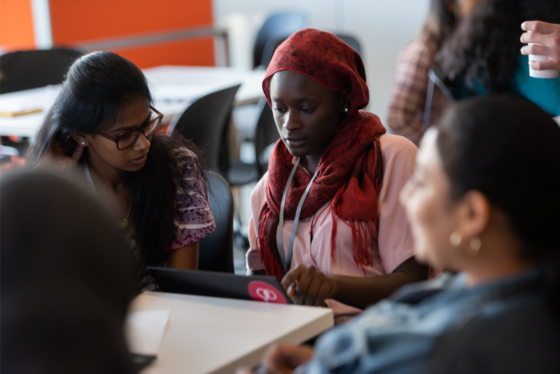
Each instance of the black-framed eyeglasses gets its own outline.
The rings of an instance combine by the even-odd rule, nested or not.
[[[146,138],[151,136],[158,130],[161,125],[163,117],[163,114],[151,106],[150,107],[152,113],[149,120],[144,124],[140,128],[129,131],[124,134],[114,137],[108,135],[100,131],[96,133],[116,143],[118,150],[124,150],[134,145],[142,132]]]

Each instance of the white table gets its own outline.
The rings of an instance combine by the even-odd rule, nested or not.
[[[276,342],[300,344],[333,326],[334,321],[332,309],[289,305],[270,304],[259,302],[164,293],[144,292],[133,301],[131,311],[170,309],[169,320],[155,361],[141,373],[146,374],[157,373],[161,374],[196,373],[234,373],[237,367],[244,366],[251,367],[259,363],[266,349]]]
[[[162,66],[154,68],[145,69],[144,72],[155,100],[154,106],[165,115],[163,123],[169,123],[174,116],[182,112],[187,106],[200,97],[215,91],[238,84],[242,84],[236,96],[237,105],[241,105],[256,102],[263,96],[262,89],[262,81],[265,75],[265,71],[252,71],[230,68],[171,66]],[[61,86],[48,86],[40,88],[0,95],[0,110],[11,108],[41,108],[44,112],[10,118],[0,117],[0,135],[13,135],[34,137],[40,126],[46,114],[54,102]]]

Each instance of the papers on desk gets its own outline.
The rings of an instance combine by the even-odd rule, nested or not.
[[[11,107],[3,108],[5,107],[0,107],[0,117],[15,117],[23,115],[32,114],[42,112],[42,108],[36,108],[38,107],[33,108],[29,107],[28,108],[20,107]]]
[[[129,349],[133,353],[148,355],[156,355],[160,345],[170,313],[169,310],[148,310],[144,311],[139,311],[131,313],[127,318],[126,325],[126,333],[129,345]]]
[[[553,118],[560,126],[560,116],[555,116],[557,117],[553,117]]]

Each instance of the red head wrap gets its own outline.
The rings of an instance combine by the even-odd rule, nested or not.
[[[270,82],[272,75],[279,71],[290,70],[309,77],[331,90],[342,91],[350,87],[350,108],[323,154],[318,167],[317,175],[302,209],[301,218],[310,217],[330,200],[332,205],[333,229],[331,240],[331,257],[335,247],[335,240],[338,216],[352,228],[353,236],[354,258],[357,266],[363,267],[371,264],[378,216],[378,198],[383,172],[383,164],[378,139],[385,131],[377,116],[359,109],[365,107],[370,100],[363,63],[358,53],[333,34],[313,29],[305,29],[295,33],[278,47],[267,70],[262,89],[270,105]],[[260,214],[258,238],[260,255],[268,275],[275,275],[281,279],[285,273],[280,260],[276,237],[282,194],[292,167],[292,156],[280,139],[274,149],[269,164],[266,191],[267,201]],[[304,170],[298,170],[290,187],[285,206],[285,219],[294,219],[296,207],[311,177]]]

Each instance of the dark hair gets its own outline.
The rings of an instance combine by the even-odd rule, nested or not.
[[[520,27],[523,21],[538,20],[555,23],[560,23],[560,3],[556,0],[484,0],[477,5],[472,14],[463,20],[457,28],[452,37],[448,39],[442,48],[436,62],[442,70],[449,84],[459,86],[464,82],[468,88],[473,89],[476,82],[480,82],[489,92],[507,92],[510,87],[511,80],[518,65],[521,45],[520,37],[523,32]]]
[[[34,171],[3,175],[0,181],[0,220],[1,276],[0,291],[2,308],[1,317],[1,351],[0,372],[5,373],[136,373],[127,346],[123,330],[129,303],[133,298],[138,286],[134,280],[135,273],[133,257],[120,231],[114,223],[115,217],[102,207],[90,192],[64,177],[43,171]]]
[[[72,155],[77,145],[71,134],[91,134],[103,128],[112,126],[116,121],[123,106],[132,99],[140,97],[152,104],[152,98],[145,77],[140,69],[128,60],[112,52],[95,52],[83,56],[72,65],[57,98],[28,153],[28,161],[32,166],[36,164],[54,142],[58,142],[66,155]],[[131,220],[134,226],[136,235],[135,239],[141,250],[141,267],[162,265],[175,237],[174,217],[176,210],[177,183],[181,180],[181,170],[173,154],[175,148],[185,147],[197,152],[196,146],[177,134],[172,136],[154,135],[151,142],[150,151],[144,167],[139,172],[125,172],[125,186],[132,195]]]
[[[451,185],[451,198],[455,200],[474,189],[484,194],[492,206],[502,212],[506,216],[512,232],[516,235],[522,244],[522,256],[535,260],[544,267],[551,287],[549,300],[560,316],[560,238],[557,231],[560,224],[560,172],[560,128],[550,116],[533,103],[523,99],[505,96],[493,96],[462,100],[446,112],[439,123],[437,146]]]
[[[450,11],[446,0],[431,0],[429,12],[424,24],[421,34],[427,38],[429,42],[433,42],[434,52],[437,51],[450,36],[456,27],[457,21],[455,14]]]

